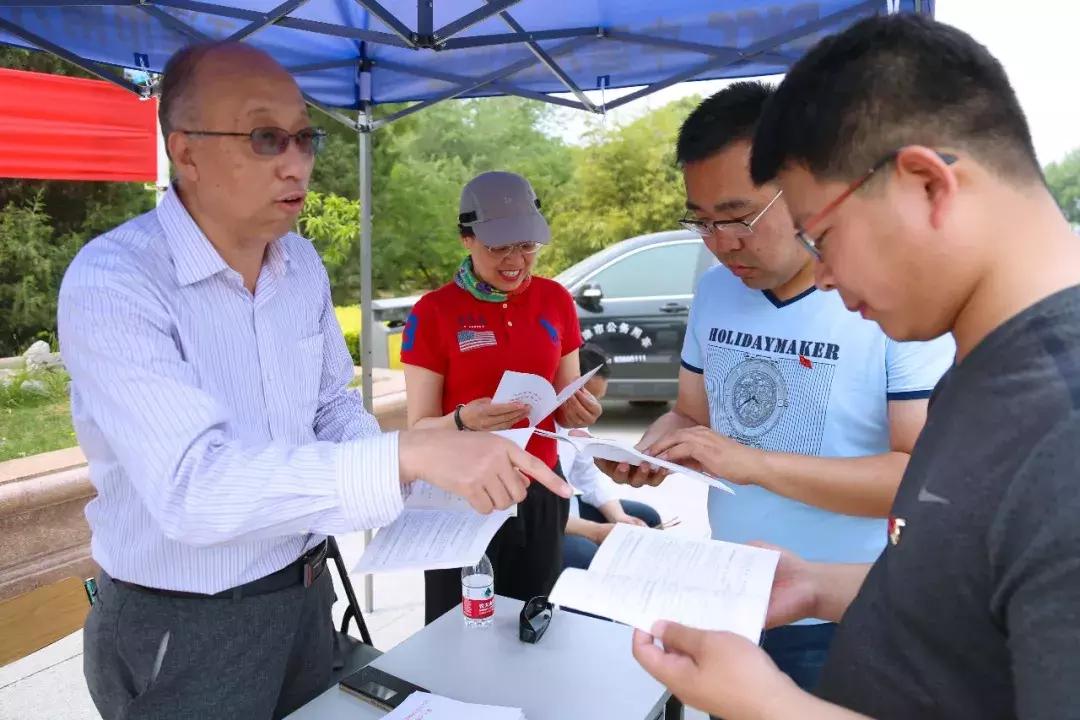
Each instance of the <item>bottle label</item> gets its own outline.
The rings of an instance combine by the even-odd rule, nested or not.
[[[492,583],[480,585],[469,585],[463,583],[462,592],[462,604],[465,617],[474,620],[482,620],[492,617],[494,613],[494,595]]]

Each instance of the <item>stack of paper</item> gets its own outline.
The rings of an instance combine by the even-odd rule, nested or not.
[[[522,709],[514,708],[464,703],[437,695],[423,692],[414,692],[397,708],[385,716],[383,720],[526,720]]]
[[[765,620],[779,554],[771,550],[719,541],[690,539],[626,524],[617,524],[600,547],[587,572],[571,568],[563,572],[550,595],[551,603],[606,617],[648,631],[657,620],[669,620],[701,629],[730,631],[758,643]]]

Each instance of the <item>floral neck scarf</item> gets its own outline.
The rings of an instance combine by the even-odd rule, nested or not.
[[[456,271],[454,279],[455,284],[480,301],[495,303],[503,303],[512,295],[522,294],[528,287],[531,282],[531,275],[519,287],[510,293],[500,291],[488,283],[478,278],[475,274],[471,257],[466,257]]]

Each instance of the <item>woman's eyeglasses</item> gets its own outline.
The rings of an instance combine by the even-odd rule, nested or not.
[[[247,137],[254,153],[264,156],[275,156],[284,153],[293,140],[302,153],[314,156],[318,154],[324,146],[327,133],[319,128],[309,127],[292,134],[279,127],[261,127],[253,129],[250,133],[197,130],[175,130],[181,133],[194,136],[227,137]]]
[[[544,244],[537,242],[524,242],[495,248],[484,246],[488,253],[497,258],[502,259],[508,257],[514,253],[519,252],[526,256],[536,255],[542,248]]]

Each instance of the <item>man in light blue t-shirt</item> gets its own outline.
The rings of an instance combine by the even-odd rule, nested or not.
[[[677,158],[684,172],[688,213],[682,224],[698,231],[721,265],[703,275],[693,302],[683,349],[677,404],[647,430],[638,447],[696,466],[738,485],[735,497],[710,489],[709,515],[713,538],[737,542],[764,541],[785,547],[810,561],[872,562],[886,545],[887,516],[911,449],[925,421],[928,396],[953,359],[955,349],[950,335],[926,344],[893,342],[857,308],[846,308],[839,294],[816,290],[813,257],[795,241],[793,223],[777,186],[754,186],[748,168],[753,130],[771,89],[762,83],[736,83],[706,100],[686,119],[678,137]],[[780,668],[807,690],[815,684],[836,625],[809,621],[768,631],[763,645]],[[605,467],[616,480],[634,485],[660,482],[660,472]]]

